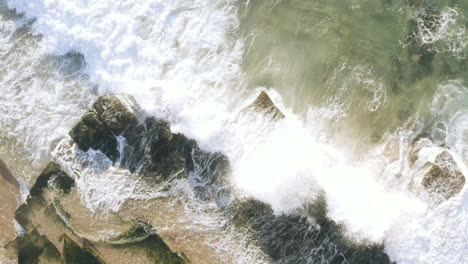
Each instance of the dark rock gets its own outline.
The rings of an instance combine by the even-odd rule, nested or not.
[[[56,188],[60,189],[65,193],[69,193],[71,189],[75,184],[74,180],[68,175],[64,172],[62,170],[58,164],[54,162],[50,162],[45,168],[36,180],[35,184],[33,186],[30,191],[30,196],[36,198],[41,197],[44,189],[48,187],[49,182],[53,182]]]
[[[196,143],[179,134],[172,134],[169,127],[168,123],[157,119],[153,117],[149,117],[141,124],[131,129],[125,131],[123,135],[127,142],[122,163],[132,172],[138,169],[142,175],[150,177],[159,182],[163,181],[176,174],[187,176],[188,171],[187,164],[190,164],[191,158],[190,158],[192,150],[196,147]]]
[[[242,201],[235,202],[230,209],[233,222],[236,226],[250,229],[252,237],[266,254],[270,256],[273,263],[345,263],[372,264],[377,263],[382,264],[391,263],[382,245],[365,245],[355,244],[347,240],[343,235],[343,228],[325,216],[327,212],[325,197],[320,196],[317,201],[306,207],[304,211],[275,215],[270,205],[252,198]]]
[[[223,185],[230,171],[230,166],[227,157],[219,153],[211,153],[201,150],[195,141],[179,133],[173,134],[167,122],[151,117],[147,117],[144,122],[132,128],[125,131],[122,135],[126,139],[127,145],[124,150],[124,155],[121,164],[133,172],[138,171],[144,179],[155,184],[158,184],[171,178],[187,178],[191,175],[193,176],[190,178],[197,196],[205,200],[214,198],[218,200],[227,199],[228,192],[219,192],[218,189]]]
[[[46,261],[46,263],[60,263],[60,254],[56,247],[44,236],[40,235],[36,229],[34,229],[22,236],[17,237],[9,246],[17,249],[18,255],[18,264],[34,264],[39,263],[39,260]]]
[[[219,186],[215,184],[225,180],[230,168],[228,159],[220,153],[209,153],[201,150],[195,141],[179,133],[172,133],[167,122],[151,117],[145,118],[143,122],[139,122],[139,117],[144,116],[137,106],[132,97],[123,95],[105,95],[98,98],[91,108],[75,126],[70,133],[77,145],[85,151],[91,148],[101,151],[114,162],[120,157],[120,165],[134,172],[138,171],[145,180],[158,184],[171,178],[188,178],[192,173],[194,189],[199,197],[205,199],[215,198],[226,199],[228,192],[220,192],[216,190]],[[262,94],[253,106],[254,108],[263,107],[262,111],[277,117],[278,113],[267,108],[269,97],[265,93],[266,99]],[[119,151],[115,135],[122,135],[126,143],[121,154]]]
[[[66,194],[69,194],[71,190],[75,185],[75,183],[74,179],[67,175],[66,173],[62,172],[52,177],[51,181],[51,185],[56,189],[61,191]]]
[[[102,121],[107,128],[115,135],[119,135],[126,129],[131,125],[135,125],[138,121],[136,106],[134,99],[128,96],[125,97],[121,96],[119,97],[115,96],[108,95],[101,97],[101,101],[96,102],[94,105],[95,110],[99,113],[103,112],[100,116]],[[103,102],[100,105],[99,102]]]
[[[127,95],[112,95],[108,94],[98,98],[91,109],[82,117],[72,129],[69,134],[78,146],[86,152],[89,148],[100,150],[113,161],[116,161],[119,155],[117,148],[118,145],[115,137],[121,134],[130,127],[138,125],[140,112],[134,99]]]
[[[429,169],[423,177],[422,184],[430,194],[447,199],[459,193],[463,187],[465,183],[465,178],[463,174],[457,165],[455,161],[451,155],[447,150],[443,150],[435,159],[434,163],[429,163],[428,165]]]
[[[234,205],[236,209],[235,209],[232,220],[239,226],[257,226],[263,224],[269,220],[274,219],[274,214],[271,206],[258,200],[250,198],[244,201],[243,201],[236,205]]]
[[[180,264],[189,263],[189,261],[182,256],[180,256],[176,253],[172,252],[170,249],[159,236],[153,234],[144,240],[140,242],[130,246],[130,248],[135,247],[143,247],[145,252],[150,258],[154,260],[154,263],[167,264]]]
[[[94,147],[98,143],[106,129],[100,120],[96,112],[90,109],[82,118],[71,130],[70,135],[79,147],[85,151],[86,151],[90,148]]]
[[[63,194],[68,194],[75,185],[74,179],[64,172],[56,162],[50,162],[44,169],[37,179],[30,191],[29,195],[25,203],[19,206],[15,213],[15,219],[23,228],[28,229],[34,228],[31,219],[35,212],[47,208],[47,201],[43,194],[45,190],[51,187],[55,190],[60,192]]]
[[[262,114],[267,117],[271,118],[273,120],[278,120],[284,118],[285,116],[276,106],[271,99],[268,94],[264,91],[262,91],[257,97],[253,103],[246,107],[243,111],[244,112],[254,112]]]

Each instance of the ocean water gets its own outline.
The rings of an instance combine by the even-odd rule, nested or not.
[[[428,135],[435,144],[448,147],[461,170],[467,175],[468,157],[468,2],[464,1],[290,0],[176,0],[172,1],[152,0],[2,0],[0,4],[0,156],[25,189],[31,186],[42,167],[53,157],[76,178],[81,201],[89,210],[119,212],[129,200],[147,200],[174,195],[150,189],[130,177],[130,173],[113,167],[110,161],[95,151],[79,152],[71,146],[67,133],[97,96],[107,93],[129,93],[150,114],[170,121],[172,130],[196,139],[204,150],[223,152],[232,164],[230,181],[240,196],[253,197],[270,204],[277,214],[292,212],[324,193],[328,206],[328,217],[345,226],[344,234],[356,243],[382,243],[389,257],[398,263],[468,263],[468,200],[466,188],[453,198],[437,206],[410,190],[410,182],[421,173],[409,166],[408,157],[413,140],[421,134]],[[238,117],[239,112],[264,89],[287,117],[273,124],[262,118],[246,120]],[[218,216],[208,206],[192,201],[182,182],[173,192],[187,194],[187,203],[204,209],[194,210],[202,227],[213,225]],[[231,242],[231,233],[219,236],[229,237],[220,246],[222,252],[237,251],[229,257],[233,263],[248,263],[257,253],[242,251],[236,242]],[[92,169],[81,168],[76,159],[86,160]],[[95,186],[117,186],[101,190]]]

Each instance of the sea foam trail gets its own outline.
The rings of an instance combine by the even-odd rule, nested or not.
[[[398,186],[388,189],[377,176],[384,172],[388,164],[383,160],[370,164],[366,161],[358,161],[345,149],[335,146],[332,139],[320,135],[315,122],[305,122],[282,105],[280,96],[269,89],[275,101],[289,117],[275,124],[270,124],[261,119],[247,122],[235,121],[243,102],[250,101],[254,97],[243,97],[242,72],[239,65],[243,54],[243,43],[235,38],[234,32],[239,24],[234,7],[230,1],[135,1],[8,0],[8,5],[30,18],[36,19],[32,27],[35,33],[44,36],[40,42],[41,48],[53,54],[61,55],[73,50],[84,55],[86,62],[85,71],[93,82],[99,85],[97,93],[124,92],[132,94],[147,111],[171,121],[174,129],[198,140],[204,148],[221,151],[228,155],[233,165],[233,181],[240,191],[270,203],[277,212],[287,211],[301,205],[314,197],[320,189],[324,189],[329,205],[329,215],[335,220],[346,225],[349,233],[355,237],[378,242],[385,241],[393,258],[403,261],[410,259],[415,263],[425,263],[423,259],[418,260],[417,256],[426,248],[408,254],[405,248],[395,246],[405,237],[407,245],[420,245],[417,237],[411,235],[411,228],[406,229],[405,220],[416,224],[430,217],[443,221],[439,213],[425,214],[425,203],[407,195]],[[103,205],[116,194],[103,193],[101,197],[92,197]],[[460,260],[460,250],[446,257],[451,260]],[[436,236],[427,235],[427,239],[435,244],[440,239]],[[430,253],[434,255],[441,254],[441,248],[432,247]],[[404,229],[408,236],[393,234],[397,229]],[[86,192],[86,184],[81,184],[81,191]],[[456,239],[466,237],[463,232]]]

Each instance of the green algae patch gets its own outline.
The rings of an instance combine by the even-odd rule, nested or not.
[[[38,198],[42,197],[44,190],[49,187],[49,183],[52,182],[54,186],[58,189],[62,191],[67,195],[75,185],[73,178],[66,174],[56,162],[50,162],[45,168],[36,180],[35,184],[33,186],[30,191],[30,197]]]
[[[66,235],[62,235],[63,243],[63,257],[66,264],[104,264],[105,262],[94,252],[86,247],[81,247],[76,244],[71,238]]]
[[[18,253],[18,264],[34,264],[39,263],[39,260],[45,261],[45,263],[56,263],[60,262],[60,254],[56,247],[48,240],[46,236],[41,235],[36,229],[34,229],[27,233],[23,236],[17,237],[13,243]]]

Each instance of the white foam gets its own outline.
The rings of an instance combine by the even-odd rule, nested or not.
[[[24,21],[5,11],[0,9],[0,55],[2,59],[0,63],[0,110],[1,114],[0,119],[0,154],[1,158],[12,165],[12,172],[28,185],[33,175],[37,175],[57,141],[66,134],[72,122],[78,118],[77,114],[84,110],[83,101],[93,97],[92,90],[86,86],[86,79],[70,67],[73,63],[72,58],[64,58],[60,59],[48,55],[46,51],[38,46],[38,42],[28,30],[21,29],[24,25]]]
[[[466,32],[466,28],[463,24],[459,10],[447,7],[442,10],[439,14],[427,14],[426,10],[422,9],[417,12],[415,19],[417,23],[418,31],[417,37],[422,44],[434,44],[431,49],[436,52],[446,52],[454,55],[464,57],[464,51],[468,44],[468,35]]]
[[[419,217],[404,218],[400,219],[401,223],[397,227],[390,231],[385,244],[387,251],[391,257],[399,263],[407,264],[414,263],[418,264],[441,263],[466,263],[468,260],[468,248],[466,244],[466,240],[468,236],[468,226],[465,218],[468,217],[467,206],[468,208],[466,187],[461,195],[446,202],[426,214]]]
[[[468,237],[468,227],[466,219],[468,212],[468,192],[466,186],[459,193],[449,200],[434,208],[431,208],[424,213],[416,213],[404,216],[397,220],[396,224],[389,229],[385,241],[386,250],[392,259],[398,263],[409,264],[452,263],[467,263],[468,246],[466,242]],[[467,161],[465,157],[468,146],[462,140],[467,127],[464,114],[468,109],[467,100],[468,90],[460,81],[450,81],[440,85],[431,106],[432,118],[437,121],[436,125],[441,126],[442,139],[445,139],[456,161],[466,178],[468,174],[466,168]],[[425,155],[433,157],[438,152],[432,153],[441,149],[437,147],[430,147],[425,149]],[[403,170],[403,174],[411,176],[412,172],[407,168]]]
[[[235,11],[226,1],[199,0],[193,1],[131,1],[117,2],[108,0],[104,1],[8,1],[9,6],[37,19],[33,26],[35,33],[44,35],[41,44],[47,51],[61,55],[73,49],[86,57],[86,71],[95,83],[99,84],[99,92],[126,92],[134,95],[145,109],[158,109],[158,115],[163,111],[170,111],[169,118],[178,123],[185,123],[186,134],[199,134],[214,133],[206,129],[207,125],[216,113],[226,112],[224,104],[220,103],[223,99],[216,96],[223,94],[223,88],[239,75],[237,62],[242,54],[242,43],[229,38],[228,32],[236,28],[238,23]],[[212,112],[209,116],[204,112],[199,113],[193,110]]]

